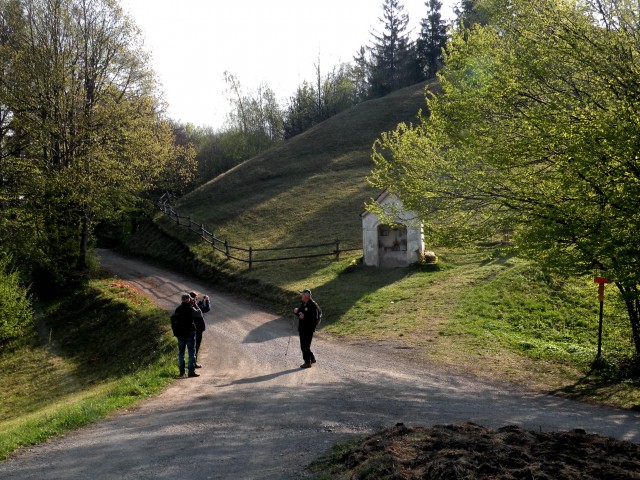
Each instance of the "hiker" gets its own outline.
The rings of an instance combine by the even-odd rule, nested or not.
[[[203,301],[198,302],[198,294],[193,290],[190,294],[191,299],[193,308],[198,312],[198,316],[195,318],[196,334],[195,354],[196,358],[195,363],[195,368],[202,368],[202,365],[198,361],[198,354],[202,340],[203,333],[206,329],[206,325],[204,319],[204,313],[200,305],[204,305]],[[206,297],[208,302],[208,297]]]
[[[301,293],[301,305],[294,309],[294,314],[299,318],[298,329],[300,340],[300,345],[304,362],[300,367],[304,369],[311,368],[312,364],[316,363],[316,359],[313,353],[310,349],[314,333],[320,321],[321,315],[321,311],[318,305],[311,297],[311,291],[305,288]]]
[[[200,375],[195,372],[195,360],[196,326],[194,320],[201,314],[193,308],[190,294],[184,293],[181,297],[181,303],[177,308],[171,319],[171,323],[174,335],[178,338],[178,362],[180,377],[184,376],[185,372],[185,363],[184,356],[186,347],[188,354],[188,377],[197,377]]]
[[[204,313],[206,313],[210,312],[211,308],[211,306],[209,297],[210,296],[204,295],[202,300],[198,302],[198,306],[204,315]]]

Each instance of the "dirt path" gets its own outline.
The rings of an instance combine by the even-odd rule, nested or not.
[[[335,442],[349,435],[366,433],[401,422],[408,424],[455,423],[469,421],[492,427],[514,424],[530,429],[553,430],[578,428],[640,443],[640,413],[598,407],[544,395],[516,393],[473,381],[447,377],[375,349],[338,343],[321,337],[313,342],[319,365],[307,371],[299,370],[300,356],[295,336],[292,340],[288,357],[284,357],[292,322],[277,317],[236,298],[215,292],[201,283],[175,273],[105,251],[101,253],[102,265],[137,287],[164,308],[173,309],[179,292],[192,288],[212,295],[213,313],[209,313],[201,378],[179,380],[160,395],[141,404],[138,408],[24,452],[0,466],[0,479],[134,479],[301,478],[306,465]]]

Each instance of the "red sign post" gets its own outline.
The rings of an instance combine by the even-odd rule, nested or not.
[[[605,284],[609,284],[613,282],[603,277],[595,277],[593,282],[598,284],[598,300],[600,304],[599,317],[598,343],[597,359],[601,357],[602,343],[603,316],[603,308],[604,296]]]

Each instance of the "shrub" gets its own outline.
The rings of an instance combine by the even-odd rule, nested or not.
[[[22,285],[20,279],[18,272],[10,268],[10,259],[5,257],[0,256],[0,344],[9,339],[19,337],[31,323],[33,315],[29,293],[27,288]]]

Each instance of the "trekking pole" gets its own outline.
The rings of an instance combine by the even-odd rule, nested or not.
[[[285,357],[287,357],[290,344],[291,343],[292,333],[294,326],[294,320],[292,320],[291,324],[292,326],[289,337],[287,347],[285,354]],[[295,319],[295,314],[294,317]]]

